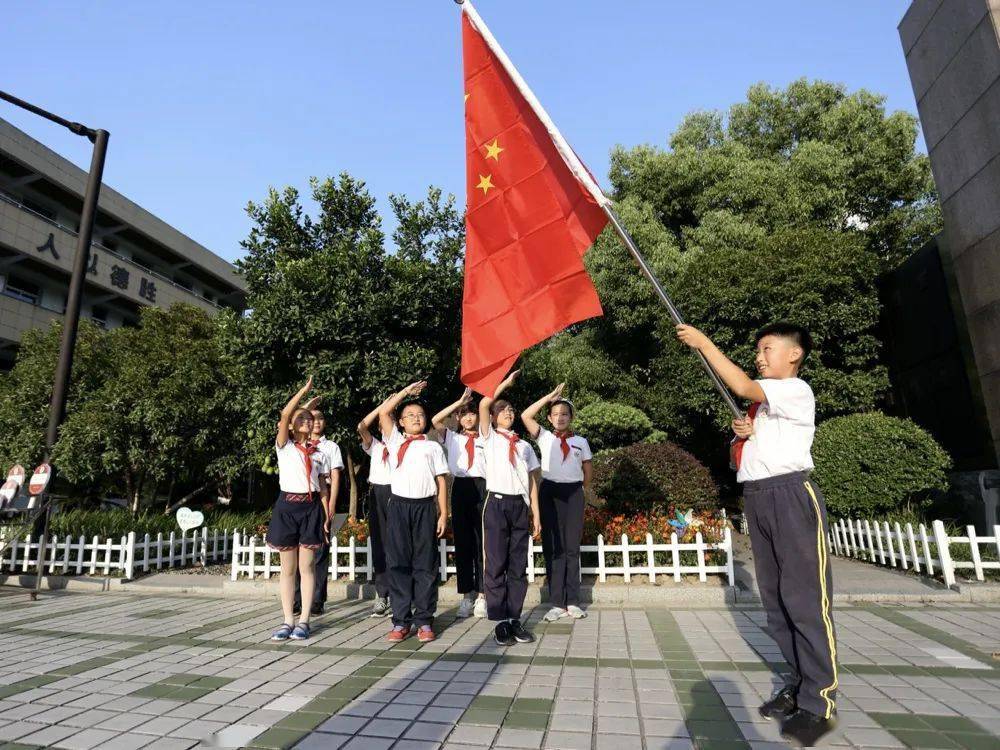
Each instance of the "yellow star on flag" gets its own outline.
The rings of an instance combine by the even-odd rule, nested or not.
[[[475,188],[482,189],[485,195],[487,194],[489,189],[497,187],[492,183],[492,175],[491,174],[484,176],[480,174],[480,181]]]
[[[492,158],[498,162],[499,160],[499,154],[505,150],[505,149],[498,144],[498,139],[494,139],[492,143],[486,145],[486,158]]]
[[[468,98],[469,100],[470,94],[469,93],[465,93],[464,96],[464,101],[467,102]]]

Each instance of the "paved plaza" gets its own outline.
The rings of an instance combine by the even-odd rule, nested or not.
[[[505,649],[493,644],[489,622],[457,619],[448,610],[438,619],[439,641],[421,646],[414,638],[393,647],[384,641],[389,622],[368,618],[368,602],[336,602],[316,623],[315,637],[304,643],[271,644],[267,638],[278,620],[276,605],[258,600],[120,594],[48,594],[35,604],[19,589],[0,591],[0,634],[3,640],[0,688],[0,748],[104,749],[217,747],[430,750],[468,750],[472,748],[635,749],[780,748],[778,727],[757,717],[755,708],[776,683],[770,666],[781,658],[761,628],[764,614],[758,607],[591,609],[587,620],[542,624],[543,607],[530,612],[537,643]],[[949,605],[844,605],[835,610],[839,640],[840,726],[828,745],[838,747],[999,748],[1000,739],[1000,631],[1000,606],[965,604]]]

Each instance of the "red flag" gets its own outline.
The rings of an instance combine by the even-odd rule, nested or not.
[[[607,201],[587,170],[566,143],[468,1],[464,4],[462,17],[466,116],[467,166],[466,250],[462,334],[461,381],[482,394],[491,395],[523,351],[575,322],[602,314],[599,298],[583,264],[583,256],[609,220],[601,205]]]

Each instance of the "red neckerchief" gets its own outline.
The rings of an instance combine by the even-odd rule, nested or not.
[[[312,502],[312,461],[311,456],[319,451],[314,441],[308,440],[304,446],[298,443],[293,443],[302,456],[305,468],[308,489],[309,501]]]
[[[398,451],[397,458],[397,468],[400,467],[410,444],[414,441],[421,441],[426,439],[426,435],[420,434],[421,435],[407,436]]]
[[[736,437],[730,445],[730,456],[732,466],[738,471],[740,467],[744,445],[749,438],[744,438]],[[755,402],[748,408],[747,417],[752,421],[755,417],[757,412],[761,404],[760,402]]]
[[[463,431],[463,434],[466,438],[466,443],[465,448],[468,460],[468,469],[472,470],[475,458],[475,440],[478,435],[478,432],[472,431]]]
[[[561,431],[554,431],[555,436],[560,439],[560,446],[563,457],[563,463],[567,459],[571,451],[568,439],[574,436],[574,434],[571,430]]]
[[[502,431],[501,429],[497,428],[496,432],[509,442],[508,454],[508,458],[512,466],[516,466],[516,446],[520,439],[516,433]]]
[[[390,453],[387,446],[383,442],[382,461],[384,465],[388,465],[388,461],[389,459]]]

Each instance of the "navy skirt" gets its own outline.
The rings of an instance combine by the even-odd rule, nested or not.
[[[313,500],[309,500],[307,495],[302,495],[280,492],[274,507],[268,528],[266,539],[268,546],[279,551],[288,551],[301,547],[317,549],[326,543],[324,528],[325,520],[325,513],[319,498],[319,493],[313,493]]]

